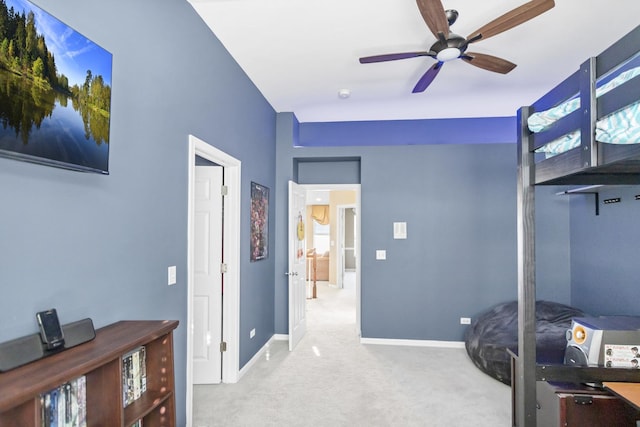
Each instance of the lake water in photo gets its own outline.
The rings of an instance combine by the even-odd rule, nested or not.
[[[109,126],[109,118],[76,102],[68,95],[40,87],[31,80],[0,68],[0,151],[4,150],[5,154],[14,153],[31,157],[35,162],[47,159],[79,166],[83,168],[106,172],[108,168]]]

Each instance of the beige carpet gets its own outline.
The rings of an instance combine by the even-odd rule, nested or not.
[[[322,283],[318,290],[318,298],[307,302],[308,318],[307,333],[293,353],[288,351],[285,341],[274,341],[266,355],[237,383],[194,387],[194,427],[231,426],[440,426],[444,427],[471,426],[510,426],[510,388],[482,373],[471,362],[463,349],[411,347],[360,344],[355,332],[354,290],[339,290]]]

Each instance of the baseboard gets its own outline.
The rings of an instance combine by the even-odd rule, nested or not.
[[[360,337],[360,344],[387,345],[405,346],[426,347],[455,348],[465,348],[465,343],[462,341],[450,341],[428,340],[391,339],[369,338]],[[285,341],[289,339],[287,334],[274,334],[271,340],[280,341]]]
[[[461,341],[448,341],[426,340],[393,339],[365,338],[360,338],[360,344],[387,345],[403,346],[426,347],[451,348],[465,348],[465,343]]]
[[[268,349],[271,344],[275,339],[275,335],[274,335],[264,345],[244,366],[240,369],[238,377],[238,381],[250,370],[255,363],[257,363],[262,356]]]

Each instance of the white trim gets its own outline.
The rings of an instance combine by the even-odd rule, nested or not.
[[[227,351],[222,354],[222,382],[229,383],[236,383],[239,378],[239,323],[240,301],[240,218],[241,184],[241,162],[194,136],[189,134],[188,161],[188,213],[187,284],[187,316],[186,409],[187,426],[192,424],[193,399],[192,395],[193,381],[193,364],[192,360],[193,344],[193,309],[192,304],[194,280],[193,270],[194,266],[193,240],[192,236],[194,231],[194,191],[195,165],[196,155],[224,167],[224,182],[229,191],[225,199],[225,206],[223,215],[224,227],[223,252],[227,270],[225,274],[225,296],[223,300],[223,329],[222,334],[223,340],[227,342]]]
[[[243,377],[259,360],[268,350],[270,346],[275,340],[273,335],[262,348],[242,367],[239,373],[239,379]]]
[[[393,339],[365,338],[360,338],[360,344],[385,345],[405,346],[422,347],[453,348],[465,348],[465,343],[462,341],[448,341],[426,340]]]
[[[278,341],[288,341],[288,334],[274,334],[272,337],[273,340]]]

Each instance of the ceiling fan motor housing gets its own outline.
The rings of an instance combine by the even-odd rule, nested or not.
[[[467,48],[467,42],[465,38],[456,34],[450,32],[449,37],[445,40],[438,40],[431,46],[430,51],[438,60],[444,62],[458,58]]]

